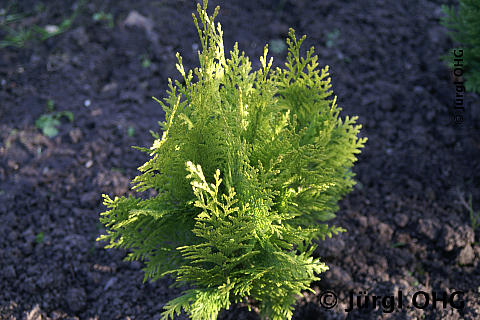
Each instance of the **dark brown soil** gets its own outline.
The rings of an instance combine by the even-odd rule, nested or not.
[[[285,38],[289,27],[295,28],[298,34],[307,34],[306,46],[315,45],[321,65],[330,65],[334,92],[345,115],[358,115],[369,141],[354,169],[359,185],[341,203],[336,224],[349,230],[340,236],[321,243],[317,253],[331,266],[319,282],[311,284],[316,293],[305,293],[295,309],[294,319],[480,319],[480,228],[473,230],[469,215],[458,194],[472,195],[474,209],[480,209],[480,98],[474,94],[465,95],[464,124],[457,125],[451,121],[455,98],[455,87],[449,70],[439,58],[454,46],[439,23],[442,0],[385,1],[381,0],[344,1],[324,0],[230,0],[210,2],[211,8],[221,3],[219,20],[223,26],[227,50],[236,40],[257,67],[265,43]],[[122,195],[129,192],[129,182],[137,173],[136,168],[146,161],[145,155],[129,146],[149,146],[153,142],[148,130],[158,131],[164,116],[160,106],[150,96],[164,97],[168,76],[177,79],[175,52],[180,51],[187,67],[197,66],[195,50],[199,40],[191,18],[195,1],[93,0],[83,5],[70,31],[44,41],[30,41],[24,48],[0,48],[0,319],[159,319],[163,304],[179,294],[179,290],[169,289],[172,279],[143,283],[142,263],[123,263],[124,251],[106,249],[94,240],[104,231],[97,221],[102,210],[101,194]],[[32,14],[16,23],[18,27],[57,25],[71,14],[78,1],[44,1],[44,8],[35,13],[36,0],[18,1],[16,11]],[[404,306],[389,313],[382,308],[347,311],[349,292],[367,291],[368,297],[397,295],[400,289],[404,296]],[[46,111],[47,100],[54,100],[56,111],[69,110],[75,115],[73,123],[62,117],[57,137],[46,138],[34,124]],[[422,310],[410,304],[413,294],[420,290],[440,296],[463,290],[457,298],[465,303],[464,308],[444,307],[441,301]],[[238,306],[221,314],[220,319],[259,319],[255,312]],[[124,25],[125,18],[134,10],[151,20],[154,28]],[[113,14],[114,27],[109,29],[107,21],[94,21],[91,15],[101,11]],[[338,304],[330,310],[323,306],[327,289],[338,295]],[[278,66],[285,60],[285,50],[274,54]],[[7,9],[14,1],[0,1],[0,9]]]

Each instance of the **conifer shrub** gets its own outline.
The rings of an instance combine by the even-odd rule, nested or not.
[[[450,66],[454,68],[454,64],[459,65],[464,68],[465,88],[468,91],[480,93],[480,1],[476,0],[459,0],[459,4],[457,13],[454,8],[443,5],[442,10],[446,15],[442,20],[442,24],[450,30],[449,34],[453,40],[461,45],[460,52],[462,61],[455,63],[455,59],[460,60],[458,55],[454,55],[453,51],[448,57],[448,62]]]
[[[303,290],[308,290],[311,282],[319,279],[317,275],[329,269],[324,263],[312,256],[315,246],[313,241],[345,230],[325,223],[336,215],[338,200],[353,188],[354,182],[351,168],[367,138],[357,138],[361,126],[356,123],[357,117],[339,117],[340,111],[332,94],[328,66],[320,70],[313,47],[301,58],[300,48],[305,36],[297,40],[292,28],[287,39],[288,55],[284,69],[272,69],[272,58],[267,59],[267,45],[260,60],[261,68],[253,72],[249,59],[235,45],[228,58],[224,53],[222,29],[213,23],[219,8],[209,17],[206,11],[207,0],[197,6],[199,17],[192,15],[202,44],[199,53],[200,67],[186,72],[179,54],[177,68],[183,77],[184,84],[170,79],[166,98],[159,102],[165,112],[165,121],[160,123],[162,136],[152,133],[155,139],[152,148],[137,148],[149,154],[149,160],[139,168],[141,173],[132,182],[136,191],[154,190],[156,195],[149,198],[103,196],[108,210],[101,214],[100,220],[106,227],[106,233],[97,239],[109,241],[107,248],[119,247],[129,249],[126,261],[144,260],[145,281],[171,275],[176,278],[176,285],[190,288],[164,306],[163,319],[170,319],[183,310],[194,320],[216,319],[220,309],[228,309],[232,303],[252,302],[260,309],[261,316],[276,320],[291,319],[296,297]]]

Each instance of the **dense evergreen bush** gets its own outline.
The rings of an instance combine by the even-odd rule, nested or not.
[[[354,182],[351,168],[367,138],[357,138],[361,126],[356,124],[356,117],[342,119],[332,94],[328,66],[319,70],[313,47],[301,58],[300,47],[305,37],[297,40],[291,28],[287,41],[288,57],[284,69],[272,69],[272,59],[267,60],[267,46],[261,59],[261,69],[252,72],[250,60],[234,46],[229,58],[224,55],[222,28],[214,23],[218,8],[211,17],[206,14],[207,1],[198,6],[199,20],[193,15],[202,46],[199,54],[200,68],[186,72],[179,54],[177,68],[183,77],[184,84],[169,79],[168,97],[161,103],[167,118],[162,124],[162,137],[154,133],[155,140],[151,148],[138,148],[150,154],[150,159],[138,169],[143,172],[132,181],[137,191],[156,190],[156,196],[145,199],[130,196],[112,199],[104,195],[107,210],[99,218],[108,231],[98,239],[110,241],[109,247],[129,248],[128,260],[140,259],[145,262],[145,279],[157,279],[168,274],[175,276],[178,284],[192,288],[165,305],[164,319],[172,318],[183,309],[194,319],[215,319],[220,310],[240,301],[256,301],[262,315],[274,319],[290,319],[297,295],[303,290],[309,290],[310,282],[320,279],[316,276],[329,268],[312,254],[315,248],[312,241],[344,230],[324,223],[335,216],[338,200],[353,188]]]

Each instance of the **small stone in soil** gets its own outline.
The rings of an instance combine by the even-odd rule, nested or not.
[[[74,144],[78,143],[82,136],[82,133],[80,129],[78,128],[74,128],[76,129],[72,129],[69,133],[69,135],[71,139]]]
[[[437,231],[438,231],[433,221],[429,219],[421,219],[418,221],[417,232],[424,236],[433,241],[436,237],[437,235]]]
[[[457,260],[458,264],[462,266],[465,265],[469,265],[473,264],[475,257],[474,251],[470,244],[468,245],[462,249],[459,254],[457,258]]]
[[[393,233],[393,229],[387,224],[381,222],[381,223],[378,224],[379,239],[383,242],[381,243],[386,243],[390,241],[392,237]]]
[[[114,285],[117,280],[117,277],[113,277],[109,279],[104,288],[105,292],[107,290]]]
[[[365,227],[366,229],[368,225],[367,218],[364,216],[358,216],[357,219],[358,223],[360,227],[365,229]]]

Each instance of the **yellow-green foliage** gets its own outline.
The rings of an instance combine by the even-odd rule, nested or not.
[[[215,319],[220,310],[249,297],[257,302],[262,315],[276,320],[290,319],[297,295],[303,290],[308,290],[311,282],[319,279],[316,275],[329,269],[324,263],[312,257],[312,240],[344,230],[323,223],[335,216],[338,200],[355,185],[351,168],[366,140],[357,137],[361,126],[355,124],[357,117],[341,119],[335,100],[332,96],[328,67],[320,70],[312,47],[303,59],[298,50],[304,38],[297,40],[292,29],[287,40],[289,52],[285,69],[271,70],[272,59],[268,60],[266,46],[259,71],[252,71],[249,59],[235,46],[228,59],[225,55],[221,27],[213,23],[219,8],[209,17],[206,12],[207,1],[198,6],[199,20],[193,15],[202,46],[199,54],[200,68],[186,72],[179,54],[177,67],[186,84],[169,81],[168,97],[161,103],[166,115],[162,137],[157,136],[151,148],[138,148],[150,154],[150,160],[138,169],[143,173],[132,180],[138,192],[153,189],[159,194],[149,199],[117,197],[113,200],[104,195],[108,209],[100,218],[108,232],[99,239],[111,241],[108,247],[130,248],[128,259],[145,261],[145,279],[157,279],[168,274],[175,276],[178,284],[188,285],[192,288],[165,305],[164,319],[172,318],[183,309],[195,320]]]

